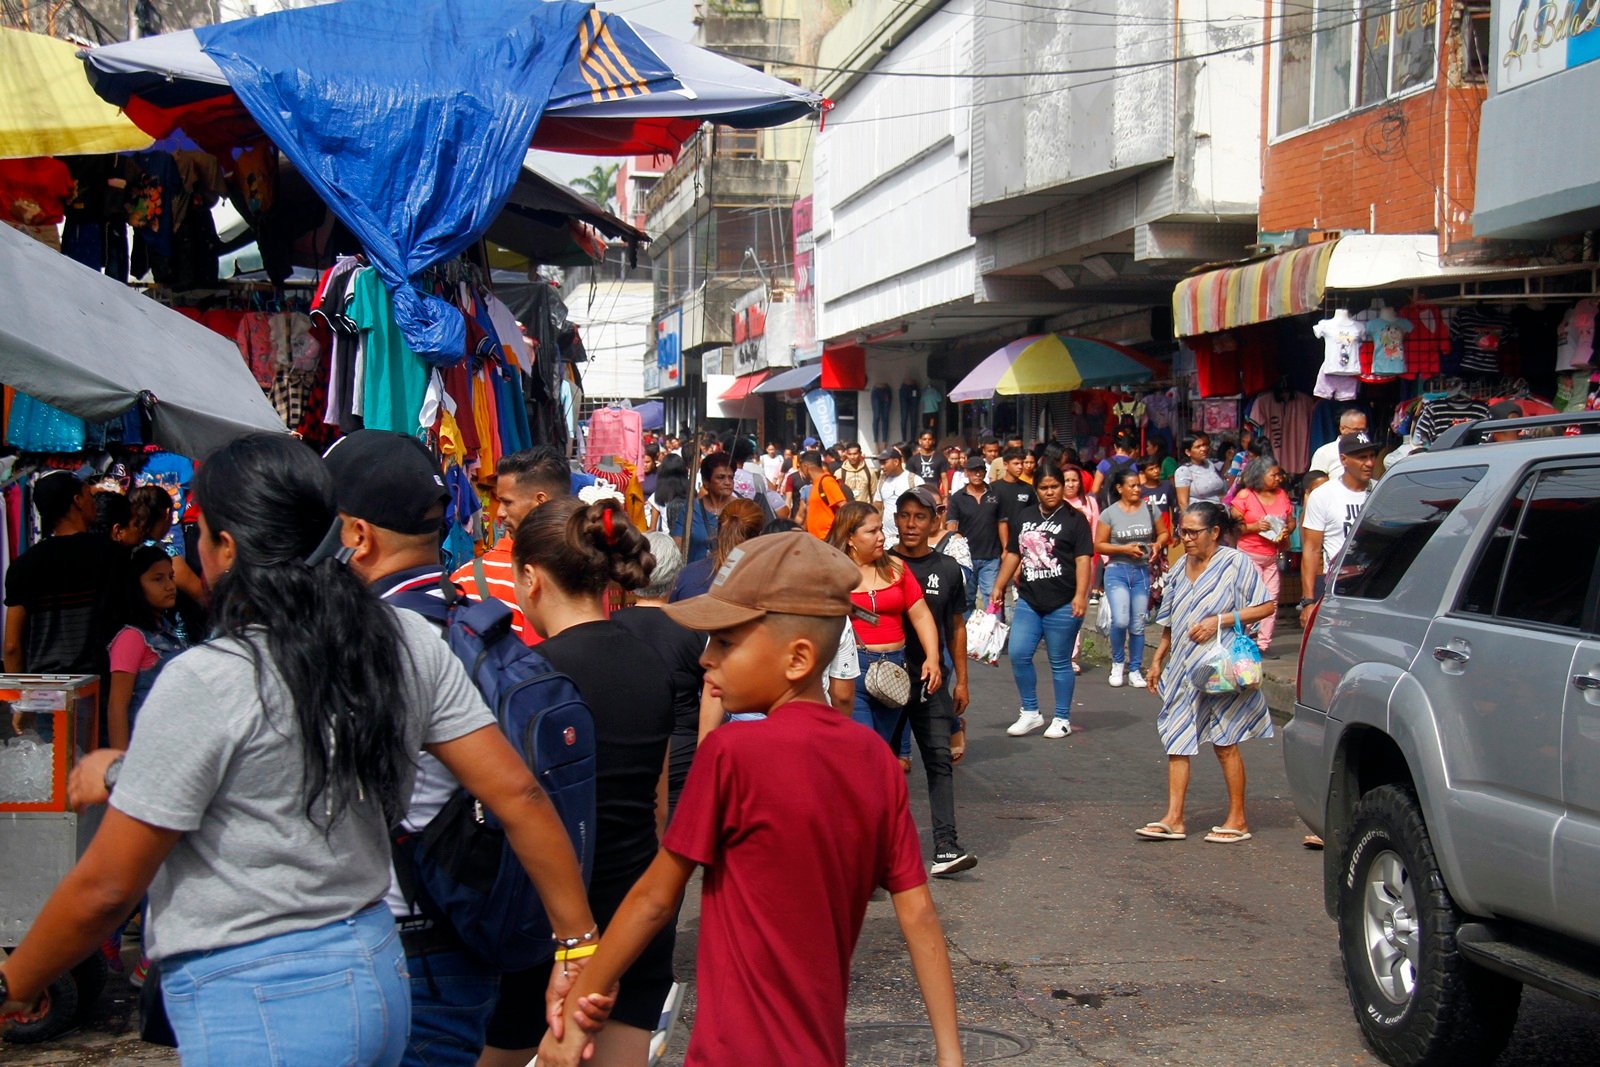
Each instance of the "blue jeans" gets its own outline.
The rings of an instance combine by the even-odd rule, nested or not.
[[[412,1023],[402,1063],[406,1067],[474,1067],[483,1050],[487,1024],[498,1000],[500,974],[467,953],[445,951],[406,957],[406,965],[410,973]]]
[[[1146,564],[1115,562],[1106,567],[1104,579],[1105,594],[1108,599],[1112,619],[1109,637],[1113,664],[1126,664],[1135,670],[1142,670],[1150,587],[1150,571]]]
[[[853,720],[872,729],[890,745],[897,755],[901,754],[903,740],[908,742],[910,738],[900,735],[900,726],[903,709],[891,707],[872,697],[867,693],[866,676],[870,665],[884,658],[905,668],[904,650],[889,652],[874,652],[858,646],[858,660],[860,675],[856,680]],[[914,697],[921,683],[916,679],[912,679]]]
[[[1020,595],[1016,601],[1008,649],[1022,710],[1038,713],[1037,677],[1033,657],[1042,639],[1046,645],[1053,683],[1056,718],[1069,721],[1075,684],[1072,662],[1073,651],[1083,620],[1073,614],[1070,602],[1045,615],[1038,614]]]
[[[999,572],[1000,559],[973,559],[973,585],[976,589],[975,610],[982,611],[987,609],[990,595]],[[969,602],[973,599],[973,589],[967,589]],[[968,608],[973,606],[969,603]]]
[[[397,927],[387,907],[381,901],[349,918],[314,928],[220,949],[181,954],[162,961],[164,1003],[179,1043],[185,1067],[248,1063],[278,1067],[347,1063],[393,1067],[401,1062],[410,1026],[410,994]]]

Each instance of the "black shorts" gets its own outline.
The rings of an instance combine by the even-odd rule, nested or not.
[[[673,982],[673,959],[675,940],[675,923],[670,923],[658,933],[622,977],[611,1021],[654,1032]],[[502,975],[499,998],[486,1030],[486,1045],[513,1050],[537,1047],[546,1032],[544,998],[554,964],[550,963],[529,970]],[[620,903],[620,898],[605,903],[592,902],[596,920],[604,931]]]

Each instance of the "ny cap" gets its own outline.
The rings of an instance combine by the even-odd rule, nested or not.
[[[853,611],[850,595],[860,580],[859,570],[844,553],[808,533],[798,531],[754,537],[731,551],[705,594],[667,605],[662,609],[678,624],[697,631],[714,631],[734,628],[772,613],[816,617],[846,617]]]
[[[450,495],[438,463],[420,441],[400,433],[363,429],[337,440],[323,456],[333,479],[338,511],[400,534],[421,534],[439,530]]]
[[[1361,431],[1342,435],[1339,439],[1338,450],[1340,457],[1350,456],[1370,451],[1377,451],[1379,446],[1371,438],[1366,431]]]

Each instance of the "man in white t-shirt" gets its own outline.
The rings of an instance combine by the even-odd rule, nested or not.
[[[882,466],[878,485],[873,498],[873,504],[881,514],[886,551],[898,544],[898,535],[895,525],[894,516],[899,496],[923,484],[923,480],[905,468],[905,454],[897,447],[889,447],[876,457]]]
[[[1342,434],[1338,442],[1338,453],[1343,466],[1343,474],[1320,485],[1308,496],[1301,526],[1302,548],[1302,598],[1299,604],[1301,624],[1306,626],[1311,608],[1322,595],[1325,587],[1324,575],[1338,556],[1369,498],[1379,446],[1364,432]]]
[[[1339,437],[1316,448],[1312,455],[1306,481],[1307,498],[1323,481],[1343,472],[1339,460]],[[1346,434],[1365,433],[1369,428],[1367,414],[1358,408],[1350,407],[1341,411],[1338,417],[1338,433],[1341,437]]]

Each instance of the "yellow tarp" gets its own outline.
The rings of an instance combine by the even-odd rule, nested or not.
[[[74,44],[26,31],[0,28],[0,158],[103,153],[142,149],[152,144],[150,136],[137,128],[119,109],[101,100],[91,88]]]

